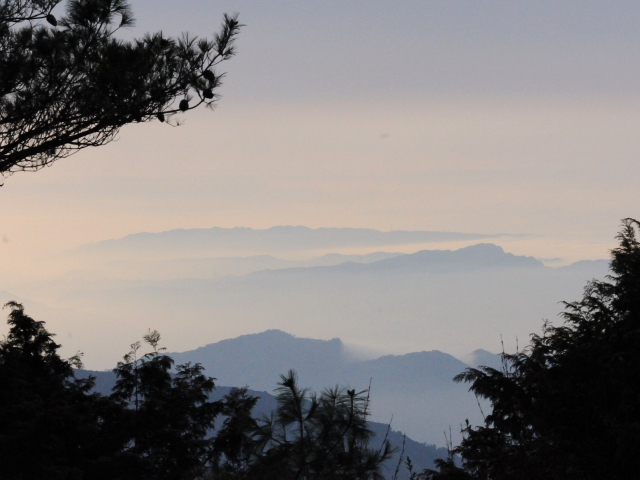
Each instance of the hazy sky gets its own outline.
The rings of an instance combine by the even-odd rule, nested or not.
[[[238,41],[238,56],[224,65],[228,73],[218,110],[188,113],[185,125],[175,129],[157,122],[123,128],[116,143],[86,151],[35,174],[15,174],[0,190],[0,257],[4,276],[40,274],[49,252],[136,232],[211,226],[263,228],[282,224],[457,231],[487,233],[507,232],[535,234],[528,243],[512,244],[513,253],[572,259],[605,257],[621,218],[640,215],[640,41],[640,3],[624,1],[314,1],[267,1],[141,0],[132,2],[138,25],[127,36],[154,30],[210,36],[217,29],[223,12],[238,12],[245,26]]]

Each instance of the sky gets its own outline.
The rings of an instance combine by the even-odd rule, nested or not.
[[[39,172],[14,174],[0,189],[0,281],[48,277],[62,273],[66,266],[50,262],[54,253],[89,243],[138,232],[188,228],[290,225],[527,234],[523,239],[502,244],[513,253],[571,260],[606,258],[622,217],[639,217],[640,141],[640,3],[623,1],[367,1],[270,1],[140,0],[132,2],[137,25],[123,35],[128,39],[158,29],[175,36],[185,32],[209,38],[219,26],[223,12],[238,12],[243,26],[236,57],[222,65],[227,73],[217,110],[189,112],[178,129],[155,122],[123,128],[116,141],[104,147],[88,149]]]

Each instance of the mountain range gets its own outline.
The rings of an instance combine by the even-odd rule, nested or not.
[[[256,229],[240,227],[230,228],[215,227],[206,229],[178,229],[155,233],[145,232],[128,235],[122,238],[103,241],[81,247],[77,253],[97,255],[136,256],[168,256],[177,254],[181,256],[217,252],[224,252],[226,256],[234,253],[246,255],[291,252],[310,250],[332,250],[350,247],[379,247],[442,242],[479,240],[504,236],[504,234],[491,235],[472,233],[429,231],[412,231],[396,230],[385,232],[377,230],[360,228],[311,228],[303,226],[276,226],[266,229]]]
[[[371,384],[372,420],[382,423],[392,423],[393,428],[401,430],[416,440],[440,444],[443,440],[443,432],[451,427],[457,432],[459,425],[467,418],[474,423],[482,419],[475,397],[467,392],[468,386],[453,383],[452,378],[470,366],[451,355],[436,350],[416,352],[403,355],[386,355],[370,359],[360,359],[354,356],[340,339],[322,340],[297,337],[279,330],[269,330],[258,334],[245,335],[211,344],[191,351],[170,354],[178,364],[189,362],[202,364],[208,373],[217,378],[220,384],[246,386],[254,390],[270,391],[275,387],[280,375],[292,368],[297,371],[301,384],[317,391],[337,384],[346,385],[359,391],[368,389]],[[500,366],[499,356],[478,350],[475,357],[490,366]]]
[[[86,363],[96,368],[105,368],[117,362],[122,350],[149,328],[157,328],[170,343],[172,350],[191,350],[205,343],[271,329],[286,331],[302,337],[329,339],[338,336],[350,347],[368,350],[369,359],[383,354],[438,350],[461,356],[478,348],[500,352],[502,336],[507,351],[513,351],[517,343],[526,344],[529,334],[539,332],[544,319],[555,321],[562,308],[561,301],[578,300],[587,281],[606,276],[608,269],[607,261],[586,261],[559,268],[548,267],[535,258],[510,254],[498,246],[484,243],[455,250],[424,250],[411,254],[380,252],[373,255],[312,257],[305,266],[283,259],[282,268],[251,270],[261,266],[246,258],[224,259],[229,265],[239,262],[246,273],[205,277],[207,263],[201,262],[200,277],[192,278],[184,271],[157,278],[152,274],[139,277],[93,275],[90,268],[82,275],[73,275],[5,290],[4,299],[22,298],[29,310],[48,322],[74,353],[79,349],[86,353]],[[320,259],[331,264],[313,264],[313,258]],[[162,261],[145,261],[147,265],[162,265]]]
[[[488,268],[539,268],[544,267],[543,263],[533,257],[517,256],[506,252],[498,245],[481,243],[456,250],[422,250],[412,254],[399,254],[369,262],[363,262],[345,261],[335,265],[304,267],[277,269],[279,273],[306,272],[310,273],[321,272],[345,272],[356,273],[405,272],[436,273],[470,271]],[[266,272],[255,272],[259,273],[274,273],[273,269]]]
[[[216,377],[217,388],[211,398],[215,400],[222,397],[232,385],[250,387],[251,394],[261,398],[254,413],[269,412],[275,408],[275,399],[269,392],[275,388],[281,374],[293,368],[298,373],[300,385],[317,391],[339,384],[361,391],[370,389],[372,419],[371,426],[376,434],[373,446],[377,447],[391,425],[388,435],[394,446],[400,450],[404,441],[406,455],[410,456],[417,469],[432,467],[434,459],[445,456],[447,450],[433,446],[445,442],[444,433],[451,428],[456,440],[459,424],[466,419],[477,424],[481,419],[476,399],[468,393],[465,386],[455,384],[451,378],[470,366],[449,355],[440,351],[416,352],[404,355],[387,355],[367,360],[355,358],[340,339],[322,340],[296,337],[279,330],[269,330],[258,334],[246,335],[218,342],[191,351],[168,353],[178,365],[189,362],[202,364],[207,374]],[[93,375],[96,379],[96,391],[108,395],[116,379],[112,372],[84,372],[78,376]],[[499,355],[479,350],[473,354],[489,366],[499,366]],[[387,467],[391,474],[397,465],[399,452]]]
[[[230,386],[246,386],[255,391],[273,391],[282,374],[293,368],[298,374],[300,385],[318,391],[339,384],[362,391],[370,388],[372,421],[391,425],[416,440],[433,444],[443,444],[443,432],[452,427],[456,434],[459,426],[466,418],[475,424],[481,420],[481,414],[475,398],[467,392],[467,386],[454,383],[451,378],[471,366],[450,355],[439,351],[424,351],[401,355],[386,355],[372,359],[359,359],[353,355],[340,339],[322,340],[296,337],[279,330],[270,330],[257,334],[245,335],[207,345],[191,351],[170,353],[176,364],[201,363],[207,374],[216,378],[219,385]],[[475,355],[490,366],[499,366],[499,356],[478,350]],[[112,372],[97,372],[98,384],[112,386]],[[101,393],[109,393],[104,387]]]
[[[372,385],[374,421],[385,423],[393,416],[395,425],[419,441],[440,442],[444,431],[457,426],[467,418],[477,422],[482,416],[475,399],[466,393],[467,386],[454,384],[450,379],[476,361],[486,362],[495,357],[483,351],[500,351],[502,338],[508,351],[513,351],[518,343],[525,345],[529,334],[539,331],[544,319],[553,320],[561,310],[560,301],[578,299],[587,280],[606,276],[607,261],[586,261],[551,269],[533,257],[514,255],[493,244],[482,243],[454,250],[423,250],[410,254],[383,252],[366,255],[327,255],[299,261],[283,260],[270,256],[212,260],[242,266],[243,274],[204,277],[208,263],[190,259],[190,266],[199,265],[200,279],[185,275],[130,279],[119,276],[70,275],[1,295],[7,299],[20,298],[68,343],[71,354],[83,350],[88,365],[113,366],[128,345],[149,328],[157,328],[170,343],[177,362],[200,362],[224,385],[246,385],[258,391],[274,388],[279,374],[295,367],[303,384],[318,389],[340,382],[362,390]],[[317,230],[291,228],[302,237],[318,235]],[[152,266],[181,259],[138,260]],[[354,228],[356,241],[361,235],[381,236]],[[147,237],[142,234],[127,241],[144,244]],[[258,234],[278,236],[283,230],[270,229]],[[181,236],[167,231],[168,239]],[[467,364],[443,350],[466,360]],[[270,269],[260,268],[271,261]]]

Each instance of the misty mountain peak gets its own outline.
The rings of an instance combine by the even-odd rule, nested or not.
[[[119,257],[165,255],[188,251],[200,254],[218,252],[252,254],[265,254],[279,252],[352,247],[376,247],[448,241],[475,240],[500,237],[504,235],[489,235],[474,233],[427,231],[409,231],[401,230],[385,231],[363,228],[311,228],[303,226],[276,226],[266,229],[255,229],[243,227],[227,228],[216,227],[204,229],[177,229],[154,233],[141,233],[131,234],[119,239],[106,240],[79,248],[78,253],[106,254]]]
[[[503,248],[497,245],[489,243],[482,243],[455,250],[422,250],[415,253],[383,260],[370,264],[374,266],[381,266],[395,268],[415,268],[440,269],[444,268],[457,270],[462,269],[471,269],[495,267],[519,267],[523,268],[544,267],[543,263],[532,257],[518,256],[505,252]]]
[[[465,271],[489,268],[544,268],[544,264],[533,257],[527,256],[519,256],[505,252],[503,248],[497,245],[489,243],[481,243],[456,250],[423,250],[410,254],[401,254],[364,264],[364,263],[347,262],[332,266],[303,267],[291,268],[259,273],[275,274],[320,272],[329,274],[336,273],[360,272],[364,273],[405,272],[432,272],[436,273]]]
[[[486,350],[482,349],[477,349],[471,353],[464,356],[461,360],[467,364],[475,368],[480,366],[484,366],[492,368],[499,370],[502,368],[502,359],[501,354],[492,353]]]
[[[271,351],[276,352],[284,348],[289,349],[293,348],[297,350],[313,352],[316,350],[321,350],[326,353],[343,354],[344,346],[342,342],[339,338],[334,338],[330,340],[323,340],[299,337],[285,332],[278,329],[270,329],[259,333],[242,335],[238,337],[224,340],[214,343],[206,345],[195,350],[191,353],[202,352],[208,354],[221,351],[235,351],[247,349],[254,349],[258,348],[258,350],[251,350],[255,353],[265,349]]]

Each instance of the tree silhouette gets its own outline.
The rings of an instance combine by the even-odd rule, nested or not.
[[[210,476],[214,478],[240,478],[247,479],[249,474],[256,447],[254,436],[257,425],[252,415],[253,410],[259,398],[248,395],[246,387],[240,388],[234,387],[228,394],[223,397],[221,404],[221,414],[226,417],[214,439],[214,446],[210,466]]]
[[[51,12],[62,0],[3,0],[0,4],[0,175],[6,176],[16,171],[37,170],[86,147],[103,145],[112,140],[122,126],[130,123],[154,120],[176,124],[176,114],[204,105],[212,107],[217,98],[216,91],[224,74],[216,72],[215,66],[235,55],[234,42],[241,26],[235,16],[225,15],[220,32],[212,40],[200,39],[186,34],[177,39],[164,36],[161,32],[147,35],[134,41],[124,41],[116,37],[117,30],[133,26],[133,16],[127,0],[68,0],[65,15],[57,19]]]
[[[89,393],[94,379],[75,379],[72,366],[81,366],[79,355],[65,361],[56,353],[59,347],[44,327],[44,323],[35,321],[24,313],[22,305],[10,301],[6,306],[10,309],[9,319],[10,332],[0,346],[0,479],[58,479],[79,478],[96,467],[106,453],[107,446],[102,440],[99,418],[101,412],[107,413],[108,407],[98,396]]]
[[[143,340],[152,350],[141,355],[142,344],[136,341],[114,371],[118,380],[108,398],[92,392],[94,378],[76,379],[73,367],[82,367],[79,354],[66,361],[57,354],[59,347],[42,322],[27,316],[21,304],[8,302],[10,333],[0,344],[0,478],[9,480],[64,479],[121,480],[272,479],[320,480],[325,479],[358,480],[380,479],[379,469],[392,453],[388,440],[379,451],[367,447],[372,434],[367,425],[369,394],[340,387],[329,388],[317,395],[299,387],[293,371],[282,377],[278,388],[277,407],[271,415],[257,419],[251,414],[258,398],[247,395],[247,388],[233,388],[221,401],[209,401],[209,395],[215,387],[213,378],[204,375],[202,365],[176,365],[159,345],[160,334],[150,330]],[[214,432],[215,421],[220,415],[224,418]]]
[[[210,435],[222,404],[209,401],[208,395],[214,387],[214,379],[204,376],[200,365],[181,364],[171,373],[173,360],[158,349],[159,334],[151,331],[144,339],[154,350],[137,358],[139,343],[134,344],[132,350],[116,368],[118,381],[111,396],[105,397],[91,392],[95,379],[76,379],[73,368],[81,366],[79,354],[66,361],[57,354],[59,347],[41,322],[36,321],[25,314],[21,304],[8,302],[10,333],[0,345],[0,478],[9,480],[62,479],[121,480],[137,479],[154,480],[174,479],[193,480],[202,476],[212,454],[213,441]]]
[[[392,453],[389,441],[385,442],[380,450],[373,450],[367,447],[372,434],[367,425],[368,391],[358,392],[341,387],[325,389],[319,396],[299,387],[295,371],[289,371],[287,375],[282,375],[277,391],[278,406],[275,411],[256,422],[255,434],[256,450],[252,468],[255,474],[252,478],[269,479],[288,479],[303,480],[328,478],[348,480],[382,479],[379,469]]]
[[[213,441],[209,434],[220,411],[220,402],[209,402],[209,394],[215,388],[214,379],[204,375],[201,364],[186,364],[177,366],[174,373],[170,372],[174,363],[171,357],[162,354],[163,349],[157,348],[161,337],[157,331],[151,331],[143,338],[154,350],[138,358],[139,342],[133,343],[131,350],[118,365],[116,369],[117,381],[111,397],[126,408],[119,423],[120,437],[125,440],[124,452],[129,458],[126,476],[117,478],[141,478],[157,480],[192,479],[201,477],[212,454]]]
[[[464,429],[465,437],[456,452],[462,456],[466,469],[477,479],[625,479],[638,477],[640,470],[640,373],[640,243],[638,239],[639,221],[625,218],[619,236],[619,246],[612,251],[611,273],[605,281],[592,281],[586,286],[582,300],[565,304],[564,325],[555,327],[546,322],[541,335],[532,335],[531,344],[523,351],[512,354],[503,354],[503,366],[501,370],[484,367],[469,369],[456,377],[456,381],[470,382],[472,392],[492,402],[492,413],[486,417],[485,425],[475,428],[467,424]]]

